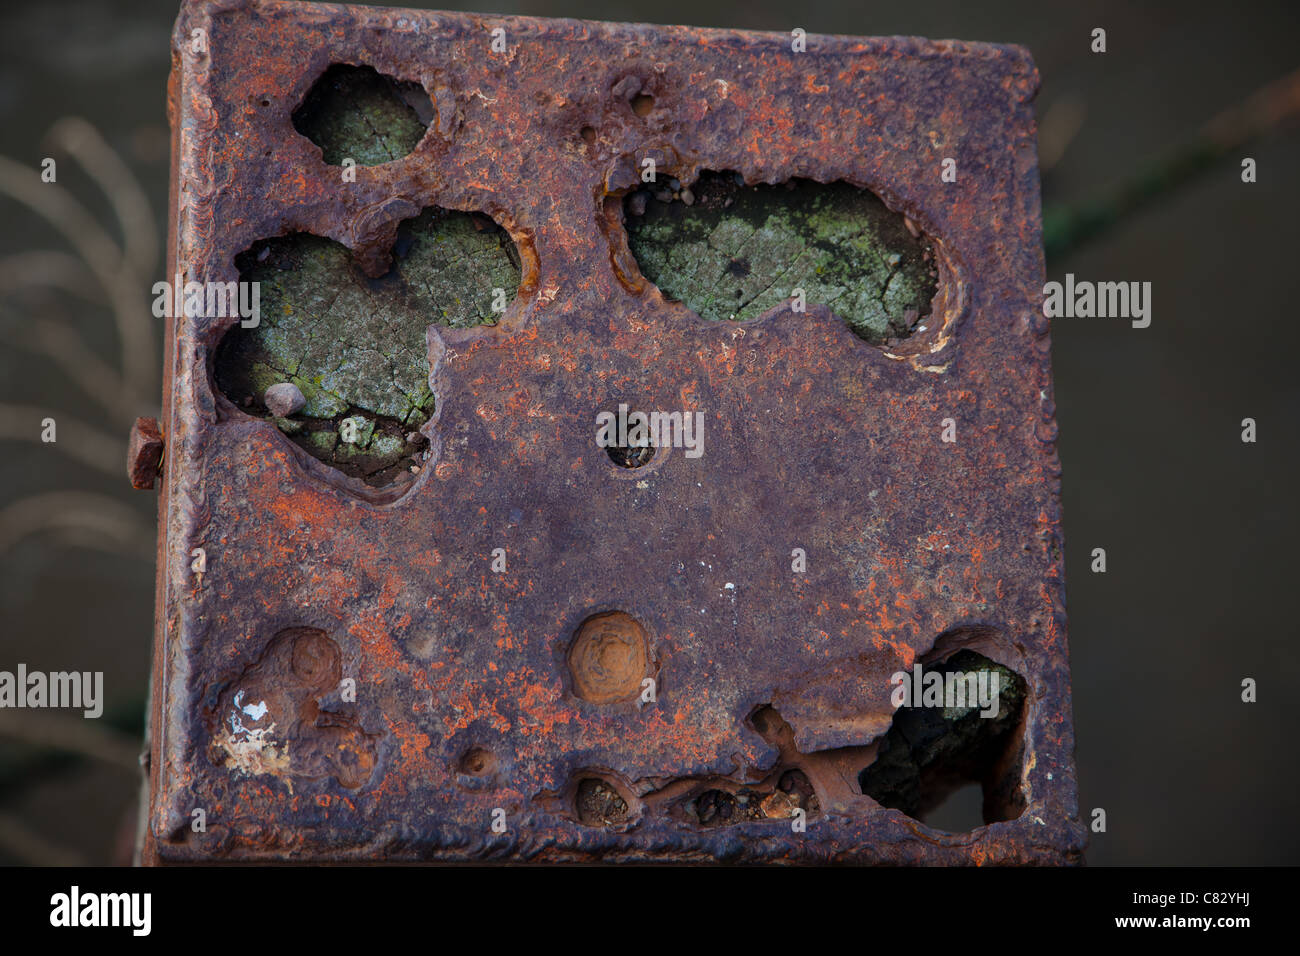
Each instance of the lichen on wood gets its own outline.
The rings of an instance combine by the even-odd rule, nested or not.
[[[517,259],[508,235],[487,216],[431,208],[399,226],[392,270],[376,280],[364,275],[344,245],[305,233],[259,242],[237,259],[242,281],[260,283],[260,323],[253,329],[234,325],[217,350],[215,376],[220,390],[244,411],[264,417],[318,459],[373,484],[388,484],[402,471],[420,467],[427,442],[418,430],[431,416],[435,401],[429,387],[426,330],[432,322],[463,328],[495,322],[494,304],[512,298],[520,280]],[[299,414],[279,419],[265,408],[264,395],[268,387],[285,381],[297,385],[307,402]]]
[[[295,129],[322,149],[324,162],[339,167],[348,158],[360,166],[376,166],[399,159],[409,154],[423,137],[433,115],[432,100],[419,84],[399,81],[378,73],[373,68],[336,65],[329,68],[314,85],[292,117]]]
[[[870,192],[842,182],[827,184],[795,179],[778,186],[746,186],[734,174],[705,173],[687,189],[674,179],[648,185],[625,200],[629,246],[643,274],[670,298],[682,302],[705,319],[746,320],[790,302],[799,288],[805,305],[823,304],[841,316],[857,334],[876,345],[908,336],[928,312],[937,284],[931,247]]]

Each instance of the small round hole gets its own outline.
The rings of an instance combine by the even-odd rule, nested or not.
[[[600,826],[609,827],[621,825],[628,821],[629,809],[627,802],[611,782],[595,777],[587,777],[579,783],[574,798],[576,814],[581,822],[588,826]]]
[[[620,467],[630,469],[639,468],[649,463],[655,455],[655,449],[649,445],[628,447],[624,446],[612,446],[605,449],[612,462]]]
[[[630,103],[632,109],[635,114],[640,117],[644,117],[648,115],[654,107],[654,98],[650,95],[642,93],[636,95],[631,98]]]
[[[459,762],[459,768],[462,773],[472,776],[483,776],[488,774],[495,768],[495,757],[488,749],[476,747],[467,751],[461,758]]]
[[[589,146],[595,143],[597,137],[596,130],[590,126],[583,126],[580,132],[582,138]]]

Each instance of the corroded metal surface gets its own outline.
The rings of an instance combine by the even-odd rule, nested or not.
[[[1043,271],[1032,107],[1037,72],[1019,48],[903,39],[814,38],[797,54],[785,35],[264,2],[188,4],[177,23],[171,100],[175,155],[171,273],[214,283],[237,280],[235,257],[265,239],[298,231],[338,240],[371,277],[387,271],[398,224],[430,206],[486,213],[510,232],[523,261],[520,292],[496,326],[428,331],[433,411],[427,467],[382,490],[331,470],[213,388],[211,355],[235,319],[175,318],[170,329],[148,858],[152,860],[757,860],[969,863],[1075,861],[1084,835],[1077,819],[1048,335],[1038,304]],[[895,348],[866,343],[825,307],[779,308],[747,323],[708,322],[666,299],[639,274],[622,232],[620,193],[636,185],[644,156],[686,184],[703,169],[736,170],[752,183],[803,178],[868,186],[931,239],[940,282],[930,325]],[[1017,818],[947,835],[861,795],[857,780],[892,722],[890,673],[970,648],[1022,674],[1031,692],[1019,733]],[[437,117],[409,157],[358,171],[346,185],[290,120],[312,84],[333,63],[365,65],[428,90]],[[620,468],[594,440],[596,413],[619,406],[704,412],[704,455],[662,449],[645,468]],[[939,181],[943,156],[959,158],[959,182]],[[806,833],[788,825],[795,807],[809,813]],[[954,419],[957,442],[941,442],[942,419]],[[651,701],[633,691],[647,677],[656,682]],[[793,550],[806,551],[806,571],[792,570]]]

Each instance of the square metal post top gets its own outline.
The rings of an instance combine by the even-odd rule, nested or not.
[[[238,282],[244,255],[262,241],[308,233],[346,246],[356,283],[382,286],[403,224],[429,208],[484,213],[503,228],[519,253],[519,291],[495,324],[453,329],[430,316],[428,464],[381,488],[321,463],[215,385],[214,354],[240,318],[181,315],[169,320],[147,857],[151,862],[412,860],[1051,863],[1078,861],[1085,837],[1077,818],[1049,338],[1040,307],[1043,276],[1031,58],[1016,46],[808,35],[798,51],[792,35],[271,2],[185,4],[176,27],[170,93],[174,161],[168,275],[198,282]],[[748,322],[706,321],[648,281],[627,243],[623,197],[641,184],[646,160],[685,186],[707,171],[738,173],[747,187],[799,179],[869,188],[933,249],[938,285],[928,322],[900,342],[865,342],[827,305],[779,306]],[[1024,705],[998,750],[945,766],[980,779],[1000,819],[967,833],[944,833],[861,792],[897,716],[891,674],[941,668],[969,650],[1024,680]],[[360,65],[428,92],[429,130],[407,156],[344,175],[292,121],[314,84],[334,64]],[[708,444],[698,459],[671,448],[642,470],[619,469],[594,441],[596,413],[619,405],[703,413]],[[956,182],[941,180],[943,159],[956,159]]]

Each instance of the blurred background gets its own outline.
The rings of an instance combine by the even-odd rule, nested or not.
[[[1062,319],[1053,323],[1053,358],[1063,476],[1068,602],[1081,812],[1105,808],[1108,831],[1091,835],[1090,864],[1292,864],[1299,863],[1293,689],[1300,685],[1290,575],[1295,572],[1297,428],[1300,400],[1296,371],[1300,181],[1300,7],[1292,1],[1231,3],[874,2],[745,0],[607,0],[489,0],[460,7],[485,12],[840,34],[922,36],[1025,44],[1043,77],[1038,107],[1049,277],[1153,282],[1153,323],[1142,331],[1116,320]],[[104,671],[106,704],[98,722],[49,711],[0,711],[0,864],[128,863],[134,834],[154,607],[155,493],[131,491],[124,470],[126,435],[135,415],[157,413],[162,325],[149,314],[151,284],[162,279],[169,153],[165,100],[176,0],[45,0],[7,4],[0,18],[0,512],[0,669]],[[40,420],[58,420],[58,444],[40,443]],[[1257,162],[1258,182],[1242,184],[1240,162],[1247,155]],[[1244,677],[1258,680],[1258,704],[1240,702]],[[57,161],[57,185],[38,181],[43,158]],[[1239,440],[1245,416],[1258,422],[1257,444]],[[1107,573],[1089,572],[1095,547],[1107,549]],[[1107,53],[1089,52],[1095,27],[1107,30]]]

